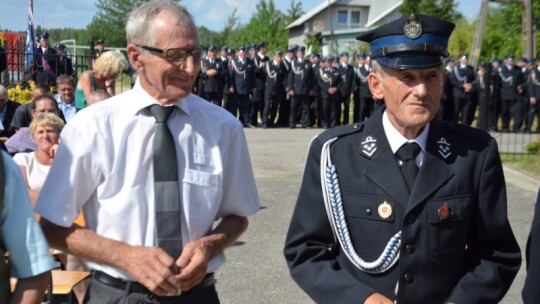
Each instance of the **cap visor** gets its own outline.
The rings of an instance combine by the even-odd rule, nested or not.
[[[442,64],[444,59],[442,56],[434,55],[405,54],[401,54],[398,56],[394,56],[380,57],[375,59],[380,65],[388,68],[397,69],[426,69],[438,66]]]

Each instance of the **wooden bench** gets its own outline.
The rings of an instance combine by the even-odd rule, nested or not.
[[[90,272],[73,271],[53,270],[51,271],[52,281],[52,290],[50,291],[52,294],[52,303],[54,303],[54,296],[68,296],[71,303],[71,294],[74,286],[75,286],[90,276]],[[14,291],[17,282],[17,278],[11,278],[11,290]]]

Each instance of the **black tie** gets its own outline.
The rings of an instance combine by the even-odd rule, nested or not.
[[[419,170],[415,162],[415,160],[421,149],[419,145],[414,142],[410,142],[412,143],[407,143],[400,147],[396,153],[397,158],[403,162],[400,169],[410,191],[412,191],[414,184],[416,178]]]
[[[155,117],[157,126],[153,142],[153,158],[154,176],[155,218],[156,231],[158,246],[165,250],[169,255],[175,259],[179,257],[182,250],[181,219],[181,202],[179,193],[178,176],[178,168],[174,138],[167,125],[167,120],[176,107],[174,106],[165,107],[158,105],[154,105],[150,107],[151,114]]]

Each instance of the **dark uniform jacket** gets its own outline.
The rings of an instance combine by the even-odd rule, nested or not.
[[[371,293],[378,292],[391,299],[395,299],[394,291],[399,281],[397,303],[498,303],[510,286],[521,264],[521,254],[507,219],[506,191],[496,141],[485,132],[461,125],[446,123],[436,120],[431,121],[423,162],[410,195],[382,126],[382,110],[377,110],[366,122],[337,128],[324,132],[312,141],[308,154],[301,188],[286,240],[284,252],[292,277],[316,303],[362,303]],[[370,262],[378,258],[391,237],[401,230],[401,247],[399,261],[384,274],[368,274],[357,269],[345,255],[341,246],[335,241],[326,212],[321,191],[320,166],[322,144],[334,137],[340,138],[331,145],[330,153],[337,172],[345,217],[354,248],[361,258]],[[392,212],[384,219],[378,209],[384,201],[390,205]],[[444,220],[440,210],[446,211]]]
[[[367,98],[371,98],[372,96],[371,91],[369,87],[368,80],[368,76],[370,72],[370,71],[365,68],[365,64],[360,66],[356,66],[354,69],[355,74],[354,81],[355,94],[358,94],[359,97]]]
[[[5,108],[5,114],[4,119],[2,123],[5,129],[0,131],[0,137],[8,137],[12,136],[15,132],[15,128],[11,126],[11,123],[13,119],[16,110],[21,104],[17,102],[9,100],[8,100],[4,103],[6,103]]]
[[[212,63],[209,58],[202,59],[200,78],[202,82],[201,86],[201,90],[206,93],[216,93],[223,89],[223,85],[224,81],[225,83],[226,71],[222,62],[220,58],[214,58]],[[211,77],[207,75],[206,71],[213,69],[217,71],[216,75]]]
[[[441,97],[442,100],[453,100],[453,88],[452,83],[454,76],[453,69],[449,71],[449,70],[445,68],[444,71],[446,75],[446,78],[445,83],[443,89],[443,93]]]
[[[340,86],[340,90],[341,96],[345,97],[350,96],[351,93],[353,89],[354,79],[354,70],[352,66],[348,64],[345,66],[340,62],[338,65],[338,69],[340,74],[342,78],[342,85]]]
[[[288,82],[287,86],[288,90],[293,90],[296,95],[307,95],[312,88],[311,82],[313,78],[312,74],[313,70],[310,62],[302,60],[301,63],[298,58],[291,61],[291,67],[288,76]]]
[[[318,76],[318,83],[320,90],[322,98],[327,98],[330,96],[334,96],[339,95],[339,90],[343,84],[341,75],[337,69],[333,68],[326,68],[324,69],[319,69]],[[333,87],[338,89],[335,95],[331,95],[328,93],[328,89]]]
[[[51,85],[55,83],[55,79],[52,75],[48,73],[44,66],[43,62],[40,57],[48,64],[55,77],[57,76],[56,65],[56,52],[54,49],[47,47],[45,53],[39,45],[36,49],[37,55],[35,59],[37,66],[37,76],[36,83],[46,83]]]
[[[537,100],[537,102],[540,102],[540,71],[537,67],[530,72],[528,86],[528,92],[529,98],[535,97]]]
[[[522,293],[523,303],[528,304],[537,304],[540,298],[540,253],[540,188],[535,205],[535,210],[530,233],[527,243],[525,254],[526,255],[527,273]]]
[[[321,96],[320,88],[319,84],[320,72],[321,70],[320,63],[315,63],[317,64],[312,64],[313,73],[312,74],[313,78],[312,83],[313,96],[317,96],[317,97]]]
[[[229,74],[232,78],[231,81],[236,93],[242,95],[246,95],[251,93],[252,88],[254,88],[253,65],[252,61],[246,57],[243,61],[243,63],[240,62],[239,57],[235,57],[231,63],[231,70]]]
[[[283,63],[276,64],[274,60],[270,60],[272,61],[267,61],[263,70],[266,75],[265,78],[265,85],[264,89],[266,95],[274,95],[281,94],[284,89],[284,84],[283,82],[287,75],[287,71]]]
[[[267,62],[269,61],[269,57],[265,55],[262,59],[257,53],[252,59],[254,65],[255,83],[256,89],[260,91],[265,90],[265,85],[266,75],[265,70],[266,64],[263,68],[259,68],[259,64],[262,62]]]
[[[501,79],[501,100],[512,100],[518,98],[518,86],[523,83],[522,74],[518,67],[514,66],[510,69],[504,64],[500,66],[498,71]]]
[[[71,59],[66,56],[57,56],[56,61],[56,68],[57,76],[63,75],[74,76],[74,73]]]
[[[453,98],[465,98],[467,93],[472,93],[472,91],[468,92],[465,92],[463,86],[466,83],[476,83],[476,74],[473,67],[467,64],[463,69],[460,64],[456,63],[454,70],[453,76],[450,78],[452,82],[453,90]],[[474,87],[473,90],[474,92]]]

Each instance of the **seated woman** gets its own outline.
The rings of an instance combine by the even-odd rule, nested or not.
[[[86,71],[82,73],[77,84],[75,95],[76,108],[82,109],[86,107],[86,102],[89,98],[91,92],[99,89],[106,90],[111,96],[115,95],[114,81],[121,72],[128,67],[128,63],[124,56],[118,51],[108,51],[99,56],[94,62],[92,71]]]
[[[21,152],[31,152],[37,149],[36,143],[34,141],[33,136],[27,127],[22,127],[12,136],[5,143],[8,153],[13,154]],[[56,115],[60,115],[60,111],[58,107],[58,104],[54,98],[54,96],[50,94],[46,94],[35,97],[32,103],[32,109],[31,113],[33,118],[41,114],[46,113],[51,113]]]

